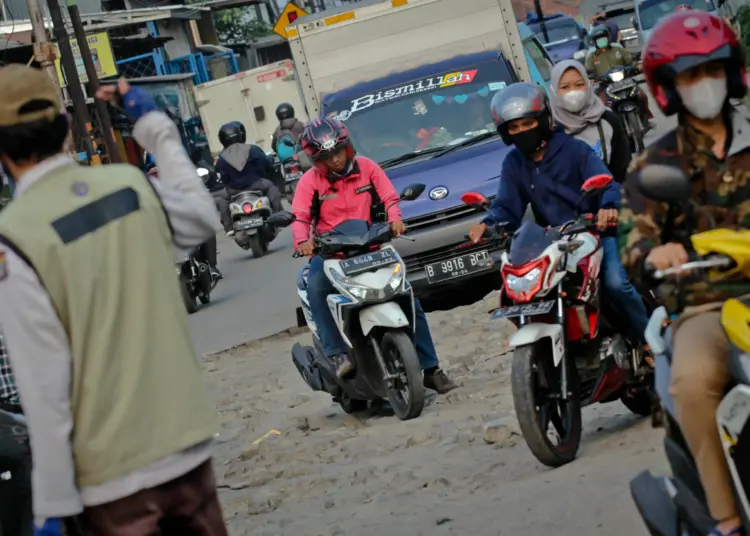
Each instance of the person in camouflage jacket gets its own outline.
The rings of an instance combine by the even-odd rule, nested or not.
[[[678,114],[678,126],[653,144],[632,162],[628,182],[628,208],[621,211],[620,227],[623,264],[634,279],[643,283],[645,265],[660,269],[680,266],[688,260],[692,234],[715,228],[746,227],[750,224],[750,123],[731,107],[729,98],[742,98],[747,91],[742,50],[734,32],[722,18],[700,11],[683,11],[666,17],[654,28],[644,49],[644,70],[651,91],[665,115]],[[680,284],[684,292],[675,294],[676,281],[661,286],[668,307],[684,309],[673,327],[673,354],[670,390],[680,428],[694,458],[704,488],[711,517],[719,522],[710,534],[718,536],[741,534],[742,524],[734,498],[731,478],[721,443],[715,416],[729,380],[727,365],[728,341],[720,322],[720,307],[727,298],[745,295],[749,289],[745,278],[707,282],[683,273]],[[650,163],[679,167],[691,181],[691,196],[686,202],[668,204],[646,199],[635,191],[640,171]],[[676,295],[684,295],[684,303],[672,298]]]

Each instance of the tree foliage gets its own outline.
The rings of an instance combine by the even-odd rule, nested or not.
[[[745,4],[738,9],[736,14],[735,23],[739,30],[740,36],[746,56],[746,62],[750,61],[750,5]]]
[[[251,41],[256,38],[265,36],[272,33],[272,29],[264,21],[256,19],[248,8],[236,8],[219,11],[214,14],[214,24],[221,44],[226,45],[245,43]]]

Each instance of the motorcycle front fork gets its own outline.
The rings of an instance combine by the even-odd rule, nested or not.
[[[566,400],[569,398],[568,384],[569,380],[568,376],[569,372],[567,365],[567,345],[563,343],[562,348],[563,355],[560,364],[561,368],[561,391],[560,393],[561,399]],[[557,301],[557,311],[556,309],[557,323],[561,326],[562,332],[561,337],[565,338],[565,315],[563,299],[562,283],[558,284]],[[519,329],[527,323],[524,315],[519,316]],[[550,343],[553,345],[557,342],[551,339]]]

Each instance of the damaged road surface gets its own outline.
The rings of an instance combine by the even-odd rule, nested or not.
[[[310,334],[281,337],[208,357],[206,363],[207,376],[218,405],[222,426],[215,464],[224,512],[232,536],[371,536],[387,534],[403,536],[452,534],[484,536],[528,533],[578,536],[604,531],[610,536],[646,534],[629,496],[628,481],[643,468],[661,468],[666,465],[659,448],[663,432],[651,429],[650,420],[635,417],[619,402],[584,409],[584,439],[577,461],[553,471],[539,464],[527,449],[515,420],[509,381],[510,357],[506,342],[513,329],[509,322],[488,320],[487,311],[496,303],[490,299],[472,306],[428,314],[443,366],[461,387],[443,397],[431,392],[423,415],[414,421],[402,422],[392,416],[374,414],[346,415],[326,394],[310,392],[291,362],[290,349],[294,342],[308,343]]]

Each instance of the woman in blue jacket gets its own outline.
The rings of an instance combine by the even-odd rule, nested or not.
[[[470,229],[470,238],[475,242],[479,241],[489,225],[501,222],[509,224],[512,229],[520,227],[527,205],[531,205],[537,225],[546,226],[558,226],[577,217],[579,211],[596,213],[599,227],[603,232],[603,278],[604,290],[612,301],[625,313],[631,334],[642,342],[649,318],[640,295],[628,280],[620,260],[615,230],[612,226],[617,224],[620,200],[620,185],[613,180],[599,199],[589,199],[589,206],[580,206],[581,187],[588,178],[611,172],[588,144],[554,129],[548,97],[544,90],[535,84],[516,83],[497,93],[492,100],[492,114],[499,132],[506,144],[516,146],[508,154],[503,163],[497,197],[493,200],[487,218]]]

